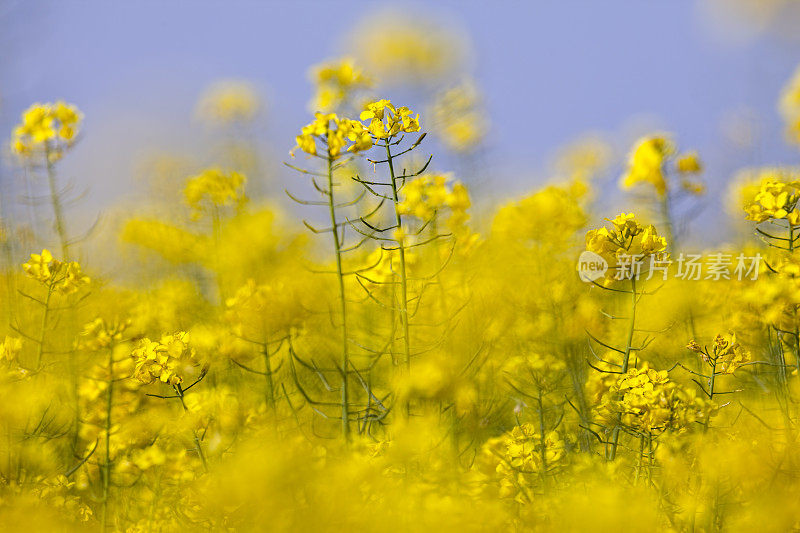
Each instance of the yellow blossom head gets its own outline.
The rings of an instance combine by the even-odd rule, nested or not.
[[[11,146],[13,152],[20,156],[25,157],[38,153],[46,155],[51,163],[60,158],[64,151],[74,143],[83,117],[76,107],[61,101],[53,103],[35,103],[23,113],[21,122],[14,130]]]

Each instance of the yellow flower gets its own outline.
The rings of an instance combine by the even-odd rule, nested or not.
[[[488,127],[488,120],[482,109],[478,92],[474,85],[470,83],[463,83],[437,95],[431,111],[431,116],[435,125],[434,129],[449,148],[456,151],[463,151],[472,149],[482,141],[486,134]]]
[[[702,347],[694,340],[690,341],[686,348],[701,355],[702,359],[712,368],[714,373],[719,374],[732,374],[740,367],[748,363],[752,360],[750,352],[742,347],[736,339],[736,334],[732,332],[726,335],[719,333],[713,340],[712,347],[710,351]]]
[[[354,152],[364,151],[372,147],[372,140],[368,132],[360,122],[346,118],[340,118],[334,113],[316,113],[313,121],[301,129],[301,134],[296,137],[296,147],[312,156],[317,154],[317,140],[324,143],[328,157],[335,159],[345,151]],[[294,156],[293,150],[289,154]]]
[[[606,260],[609,268],[606,273],[605,284],[613,283],[615,277],[618,273],[617,269],[623,256],[634,257],[639,261],[649,256],[662,256],[665,252],[667,245],[666,239],[660,236],[653,225],[643,226],[637,221],[632,213],[622,213],[611,221],[612,227],[605,227],[587,232],[586,237],[586,250],[596,253]]]
[[[21,156],[31,155],[35,152],[47,153],[51,160],[58,159],[66,148],[72,144],[77,134],[83,116],[74,106],[61,101],[53,103],[34,104],[23,113],[21,123],[15,128],[11,145],[12,151]]]
[[[227,125],[250,122],[255,118],[261,108],[261,101],[254,87],[249,82],[231,80],[217,82],[210,86],[200,98],[196,112],[200,119],[211,124]]]
[[[462,33],[456,29],[431,18],[411,13],[407,10],[390,9],[373,13],[364,18],[351,32],[351,48],[361,64],[382,81],[388,83],[424,83],[433,84],[450,76],[462,67],[467,50],[467,44]]]
[[[630,188],[640,183],[648,183],[655,187],[658,194],[663,196],[666,192],[667,186],[663,172],[663,168],[667,158],[674,153],[674,146],[670,140],[664,136],[654,136],[644,138],[637,142],[630,156],[627,172],[623,177],[622,184],[624,188]]]
[[[54,264],[54,260],[49,250],[45,249],[39,254],[31,254],[29,262],[23,264],[23,269],[28,276],[41,282],[46,283],[50,280],[53,275],[50,268],[51,264]]]
[[[49,251],[45,249],[39,254],[31,254],[30,260],[22,265],[24,271],[29,277],[49,286],[54,291],[63,294],[70,294],[75,292],[82,286],[90,283],[90,278],[83,274],[80,265],[76,262],[64,262],[54,259]]]
[[[786,124],[786,132],[789,142],[796,144],[800,144],[800,68],[799,66],[782,90],[778,106],[780,113]]]
[[[689,152],[678,156],[678,157],[675,163],[677,171],[682,174],[693,174],[702,172],[703,168],[702,162],[700,160],[697,152]]]
[[[313,67],[311,71],[311,77],[316,86],[315,96],[310,105],[312,111],[329,112],[336,110],[351,99],[356,91],[371,87],[374,82],[356,66],[352,58],[346,57],[338,60],[325,63]]]
[[[379,139],[387,138],[402,132],[410,133],[420,131],[419,114],[414,115],[412,111],[406,107],[396,107],[388,100],[383,99],[367,104],[364,111],[360,114],[360,120],[365,121],[370,120],[368,130],[375,137]]]
[[[81,335],[85,340],[81,342],[82,346],[89,349],[96,350],[109,347],[123,339],[123,334],[127,328],[131,325],[131,320],[116,320],[110,323],[102,318],[98,318],[84,325]]]
[[[169,335],[163,335],[159,341],[152,341],[148,338],[141,339],[131,354],[135,362],[134,377],[143,383],[147,384],[158,381],[172,385],[180,385],[183,381],[183,377],[177,373],[188,363],[195,363],[195,350],[189,344],[188,334],[184,331]]]
[[[187,202],[192,209],[195,217],[199,216],[209,203],[212,207],[228,206],[244,200],[243,188],[246,182],[246,177],[242,174],[232,171],[224,171],[218,168],[210,168],[188,179],[184,191],[184,195]]]
[[[759,190],[751,201],[744,207],[747,214],[747,219],[757,222],[761,222],[772,219],[787,219],[794,224],[798,223],[796,208],[800,193],[800,181],[783,182],[768,178],[763,181]]]
[[[666,371],[655,371],[645,362],[641,368],[631,369],[612,384],[603,396],[596,410],[598,422],[604,424],[615,424],[618,419],[623,426],[642,434],[659,434],[667,430],[684,431],[693,427],[695,422],[705,420],[713,411],[716,406],[697,397],[695,391],[684,387],[670,380]]]
[[[22,340],[16,337],[6,336],[4,340],[0,345],[0,361],[13,362],[17,359],[22,347]]]

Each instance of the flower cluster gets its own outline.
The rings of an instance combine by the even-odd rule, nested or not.
[[[82,347],[92,350],[97,350],[110,347],[123,340],[123,334],[131,324],[131,320],[116,320],[109,322],[99,317],[85,325],[81,335],[83,339],[81,343]]]
[[[82,116],[75,106],[66,103],[61,100],[55,103],[34,104],[23,113],[21,122],[14,130],[12,142],[12,151],[21,156],[28,156],[35,152],[45,152],[51,161],[60,157],[64,149],[72,145],[78,132]]]
[[[28,276],[48,286],[55,292],[61,294],[70,294],[76,292],[82,287],[90,283],[90,278],[83,274],[80,265],[76,262],[64,262],[54,259],[52,255],[48,250],[44,249],[40,254],[31,254],[30,260],[22,265],[23,269]]]
[[[706,363],[712,366],[714,372],[718,374],[732,374],[740,367],[750,362],[751,358],[750,352],[741,346],[733,332],[727,335],[719,334],[715,337],[710,351],[706,348],[702,347],[694,340],[690,341],[687,346],[688,349],[699,354]]]
[[[656,228],[652,225],[643,226],[636,221],[633,214],[620,213],[614,220],[609,220],[613,226],[588,231],[586,235],[586,249],[597,254],[607,261],[609,268],[606,274],[606,281],[610,281],[621,262],[628,258],[640,259],[662,253],[666,250],[667,244],[666,239],[658,235]]]
[[[396,107],[388,100],[382,99],[366,105],[365,111],[361,111],[360,118],[363,122],[369,120],[368,130],[376,139],[383,139],[391,137],[401,132],[410,133],[420,131],[419,114],[414,115],[412,111],[406,107]]]
[[[631,369],[614,383],[603,397],[598,408],[598,416],[604,424],[610,424],[618,417],[621,424],[631,430],[641,434],[658,434],[668,430],[684,431],[694,422],[705,420],[714,406],[698,397],[693,389],[688,389],[670,380],[667,371],[656,371],[645,364],[640,368]]]
[[[493,466],[500,485],[500,497],[512,498],[523,503],[529,496],[529,492],[535,479],[532,475],[544,475],[562,466],[565,450],[565,442],[557,431],[550,431],[544,435],[531,424],[523,423],[500,436],[490,439],[483,445],[480,462]]]
[[[185,332],[178,332],[174,334],[163,335],[159,341],[153,341],[148,338],[141,339],[131,354],[135,362],[134,377],[145,384],[160,381],[174,386],[183,383],[183,378],[180,374],[182,367],[195,362],[195,350],[189,344],[189,335]]]
[[[357,66],[352,58],[347,57],[338,60],[324,63],[313,68],[311,72],[312,81],[316,84],[316,92],[311,104],[312,111],[331,112],[336,110],[350,99],[356,91],[372,87],[373,81]]]
[[[767,179],[762,182],[759,190],[751,201],[744,207],[747,214],[747,219],[757,222],[762,222],[773,219],[784,219],[793,225],[800,224],[800,213],[796,210],[798,199],[800,199],[800,181],[793,181],[785,182],[772,179]]]
[[[199,174],[188,179],[184,189],[184,197],[193,211],[193,216],[198,217],[208,205],[215,207],[233,205],[245,199],[243,189],[247,179],[244,175],[234,171],[224,171],[218,168],[209,168]]]
[[[689,152],[677,155],[676,145],[666,135],[654,135],[639,140],[634,147],[629,157],[628,167],[622,179],[622,186],[629,189],[643,182],[654,187],[658,195],[662,197],[668,193],[669,185],[666,175],[669,163],[674,163],[674,169],[681,177],[681,184],[684,190],[695,195],[703,194],[706,188],[700,183],[692,181],[687,177],[702,172],[702,164],[696,152]]]
[[[228,125],[244,123],[254,120],[261,107],[261,103],[256,91],[250,83],[239,81],[221,81],[208,88],[199,101],[196,112],[200,119],[210,124]]]
[[[300,135],[296,136],[296,147],[311,155],[317,155],[317,140],[323,142],[326,149],[326,155],[330,158],[334,159],[340,156],[344,151],[355,152],[367,150],[373,146],[372,139],[369,133],[359,121],[339,117],[334,113],[316,113],[313,121],[302,128]],[[294,156],[293,150],[290,155]]]

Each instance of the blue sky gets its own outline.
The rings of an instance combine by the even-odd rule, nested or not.
[[[646,124],[673,132],[682,146],[699,149],[707,164],[712,193],[720,190],[736,169],[747,165],[797,162],[798,153],[783,142],[782,125],[775,109],[778,92],[800,61],[800,44],[768,34],[737,35],[712,20],[696,1],[564,0],[548,2],[512,2],[442,1],[426,9],[463,27],[472,40],[475,56],[473,72],[485,94],[492,127],[487,148],[487,189],[497,198],[533,188],[547,178],[547,162],[556,148],[589,131],[605,132],[623,144]],[[190,120],[197,96],[212,81],[228,77],[252,80],[265,94],[270,106],[263,131],[278,158],[290,147],[292,133],[308,119],[306,104],[311,90],[306,77],[308,66],[342,52],[344,36],[362,16],[386,4],[361,1],[214,2],[182,1],[165,2],[33,1],[6,0],[0,3],[0,135],[7,137],[22,111],[32,102],[62,99],[76,103],[85,114],[84,139],[64,163],[64,172],[93,191],[84,207],[93,211],[128,194],[137,157],[154,148],[182,150],[192,145],[196,127]],[[745,112],[757,117],[762,134],[753,150],[732,150],[720,127],[727,117]]]

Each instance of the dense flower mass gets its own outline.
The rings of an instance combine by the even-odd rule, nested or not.
[[[638,433],[657,434],[668,430],[677,431],[684,431],[692,428],[695,422],[704,420],[715,406],[698,397],[695,391],[682,386],[670,380],[667,371],[657,371],[645,365],[640,368],[631,370],[611,385],[598,407],[598,416],[608,421],[618,416],[623,425]]]
[[[0,221],[0,530],[125,532],[346,531],[642,531],[696,532],[795,531],[800,524],[800,446],[800,168],[767,165],[738,172],[728,185],[733,223],[707,231],[700,223],[723,221],[718,184],[702,206],[703,173],[725,179],[714,146],[707,161],[677,144],[678,135],[656,133],[640,138],[626,158],[616,134],[585,134],[555,151],[549,165],[526,170],[498,157],[488,135],[489,114],[459,31],[404,12],[386,11],[360,25],[353,55],[311,68],[313,117],[298,131],[263,122],[263,104],[249,81],[214,83],[195,107],[200,120],[213,127],[197,136],[188,116],[180,148],[134,165],[136,191],[88,228],[65,179],[85,179],[59,159],[78,137],[96,135],[73,106],[63,103],[33,105],[10,135],[18,168],[2,184]],[[799,142],[800,78],[794,77],[780,103],[793,142]],[[537,123],[535,94],[528,101],[507,103],[529,123]],[[532,190],[508,194],[508,167]],[[332,37],[326,32],[301,35],[304,48]],[[275,161],[294,141],[303,158]],[[510,130],[498,136],[532,142],[538,137]],[[385,94],[403,95],[411,107],[395,106]],[[724,233],[726,245],[699,247]],[[605,220],[610,204],[625,211]],[[267,131],[281,139],[267,147]]]

